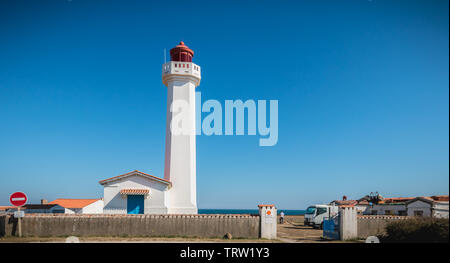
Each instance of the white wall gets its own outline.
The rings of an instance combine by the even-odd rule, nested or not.
[[[65,214],[75,214],[80,212],[78,211],[82,209],[80,209],[78,210],[74,208],[65,208]]]
[[[270,206],[260,206],[259,208],[260,220],[260,236],[261,238],[272,239],[276,239],[277,237],[277,209],[273,206],[268,205]]]
[[[120,193],[120,189],[148,189],[149,193],[144,200],[144,214],[168,214],[168,186],[164,184],[137,175],[133,175],[104,185],[104,206],[103,213],[108,214],[127,214],[127,199],[125,194],[123,197]]]
[[[433,217],[440,218],[449,218],[449,202],[435,202],[435,204],[433,210]]]
[[[81,213],[86,214],[99,214],[103,213],[104,204],[103,200],[100,199],[82,208],[82,209]]]
[[[196,183],[196,148],[195,119],[196,115],[195,110],[195,85],[191,78],[177,76],[176,80],[169,78],[167,88],[168,92],[167,103],[166,138],[165,159],[164,178],[173,184],[170,190],[169,212],[173,214],[197,214]],[[172,103],[176,101],[183,101],[188,104],[184,110],[186,114],[183,126],[184,125],[188,134],[173,134],[171,128],[173,117],[171,110]],[[175,110],[180,111],[180,109]]]
[[[349,240],[357,238],[357,209],[354,207],[340,207],[339,210],[339,232],[340,240]]]
[[[406,205],[404,204],[375,204],[371,207],[370,205],[368,208],[364,213],[369,215],[372,214],[372,211],[375,210],[377,211],[377,215],[386,215],[386,211],[388,210],[392,211],[392,215],[399,215],[399,212],[402,211],[406,211]]]
[[[420,200],[415,200],[417,201],[412,202],[407,205],[407,212],[408,216],[414,216],[414,211],[423,211],[423,216],[427,216],[430,217],[431,215],[431,209],[432,205],[431,204]]]
[[[370,209],[369,205],[355,205],[355,209],[356,208],[358,213],[365,214],[368,209]]]

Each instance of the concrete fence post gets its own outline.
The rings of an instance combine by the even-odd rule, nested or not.
[[[339,209],[339,230],[340,240],[348,240],[357,238],[357,212],[355,207],[347,206],[341,206]]]
[[[274,205],[258,205],[260,218],[260,238],[272,239],[276,239],[277,237],[277,210]]]

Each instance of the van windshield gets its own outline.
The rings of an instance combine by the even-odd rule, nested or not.
[[[314,214],[314,213],[316,209],[317,208],[310,206],[312,207],[308,207],[305,213],[306,214]]]

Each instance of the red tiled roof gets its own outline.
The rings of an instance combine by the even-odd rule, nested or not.
[[[134,170],[134,171],[124,174],[106,179],[99,181],[100,184],[103,185],[107,183],[121,179],[129,176],[138,175],[142,176],[146,178],[154,180],[165,184],[171,186],[172,184],[171,182],[165,179],[160,178],[155,176],[144,173],[137,170]]]
[[[334,202],[339,206],[345,205],[348,206],[353,206],[359,203],[358,202],[357,200],[335,200]]]
[[[359,205],[369,205],[369,202],[366,200],[361,200],[363,201],[359,201],[358,204]]]
[[[392,198],[384,198],[381,203],[387,203],[385,204],[392,203],[390,204],[395,203],[404,203],[411,200],[415,199],[415,197],[396,197]]]
[[[82,208],[95,202],[102,199],[66,199],[60,198],[48,203],[49,204],[57,204],[65,208]]]
[[[448,202],[450,201],[445,201],[445,197],[438,198],[434,197],[436,198],[430,197],[425,197],[421,196],[423,197],[417,197],[407,202],[408,204],[414,202],[418,200],[426,202],[432,204],[436,202]],[[435,200],[435,198],[437,199],[439,200]]]
[[[448,203],[449,199],[449,195],[439,195],[437,196],[430,196],[432,197],[429,197],[435,201],[447,201]]]
[[[120,194],[129,195],[144,195],[149,194],[149,189],[122,189],[121,191],[120,189]]]
[[[0,211],[5,211],[12,208],[15,208],[15,206],[0,206]]]
[[[262,204],[258,205],[258,207],[274,207],[274,205],[272,204]]]

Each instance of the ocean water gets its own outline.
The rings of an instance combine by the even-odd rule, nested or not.
[[[259,214],[258,209],[198,209],[198,214]],[[281,211],[283,211],[285,215],[303,215],[305,214],[305,210],[277,210],[278,215]]]

